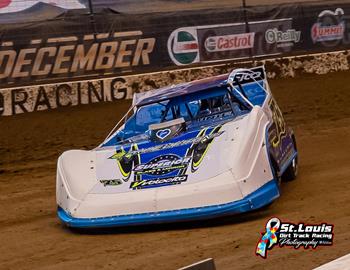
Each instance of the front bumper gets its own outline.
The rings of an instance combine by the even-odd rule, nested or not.
[[[228,203],[223,204],[184,209],[136,214],[131,214],[107,217],[89,218],[74,218],[58,206],[58,218],[69,227],[86,228],[109,227],[116,227],[136,225],[155,224],[194,220],[207,219],[223,216],[247,212],[260,208],[274,201],[280,195],[277,181],[271,180],[255,191],[242,199]]]

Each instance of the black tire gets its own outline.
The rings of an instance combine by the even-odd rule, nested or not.
[[[283,174],[282,177],[282,181],[292,181],[296,179],[298,171],[298,157],[296,156],[292,161],[291,163]]]
[[[271,154],[270,159],[272,167],[271,168],[273,176],[276,181],[279,187],[281,184],[281,177],[279,176],[277,163],[275,161],[272,156]]]
[[[292,181],[296,179],[298,172],[298,156],[296,156],[292,161],[291,163],[281,177],[282,181],[288,182],[286,181]],[[294,134],[292,134],[293,144],[294,144],[294,148],[297,152],[297,147],[296,140]]]

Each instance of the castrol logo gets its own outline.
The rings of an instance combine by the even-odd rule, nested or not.
[[[231,35],[218,36],[208,37],[205,41],[205,47],[208,52],[226,51],[237,50],[253,48],[254,46],[254,40],[255,34],[254,32],[252,33],[237,34]]]

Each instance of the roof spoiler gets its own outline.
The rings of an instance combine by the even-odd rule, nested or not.
[[[255,107],[249,99],[244,89],[243,85],[250,83],[257,83],[262,90],[266,92],[267,95],[269,95],[270,91],[268,83],[266,79],[266,74],[264,66],[255,67],[250,69],[244,68],[239,68],[234,70],[229,74],[228,79],[223,84],[229,85],[231,89],[235,92],[248,104],[252,107]]]
[[[222,83],[226,85],[228,84],[236,86],[239,86],[239,84],[243,85],[245,84],[254,82],[264,80],[266,85],[267,85],[266,80],[266,74],[264,66],[259,66],[257,67],[251,68],[249,69],[245,68],[241,68],[235,69],[229,74],[228,79]],[[159,89],[155,89],[143,92],[138,93],[134,93],[133,97],[132,106],[134,106],[140,102],[142,100],[153,95],[158,91],[162,89],[163,88]]]
[[[148,97],[150,97],[156,93],[156,92],[160,90],[161,89],[152,89],[154,90],[150,90],[142,92],[136,93],[136,91],[133,95],[132,106],[135,106],[140,101]]]
[[[230,73],[226,82],[226,83],[231,85],[231,84],[235,85],[235,86],[239,84],[243,85],[246,84],[263,80],[265,81],[266,80],[266,76],[265,67],[263,66],[257,66],[259,67],[249,68],[251,69],[245,68],[241,68],[235,69]]]

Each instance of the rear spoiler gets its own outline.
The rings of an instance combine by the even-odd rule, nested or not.
[[[232,85],[237,86],[255,82],[263,80],[266,88],[265,91],[269,91],[268,86],[266,79],[266,74],[264,66],[260,66],[252,68],[248,69],[242,68],[234,69],[229,75],[227,80],[223,82],[223,85]],[[132,106],[136,105],[138,102],[146,98],[154,95],[157,91],[162,90],[160,89],[153,89],[155,90],[151,90],[139,93],[134,93],[133,97]]]
[[[255,83],[264,91],[268,97],[270,95],[270,91],[264,66],[260,66],[249,69],[245,68],[234,69],[229,75],[228,78],[224,83],[225,85],[230,86],[233,92],[237,94],[248,104],[252,107],[255,107],[248,98],[243,86],[250,83]]]
[[[156,92],[160,90],[161,89],[152,89],[154,90],[150,90],[138,93],[135,92],[133,96],[132,105],[133,106],[134,106],[140,101],[146,98],[153,96]]]
[[[237,86],[240,84],[242,85],[255,82],[262,81],[266,81],[266,74],[264,66],[257,66],[259,67],[249,68],[251,69],[245,68],[241,68],[235,69],[230,73],[226,82],[228,84]]]

